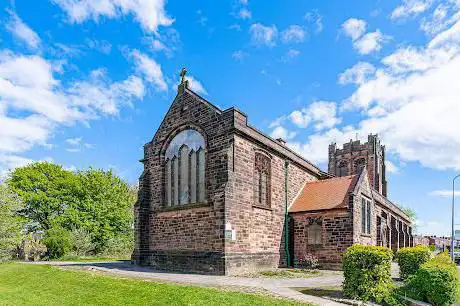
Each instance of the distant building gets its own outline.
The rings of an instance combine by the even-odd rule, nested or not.
[[[143,170],[139,183],[139,197],[135,209],[135,249],[132,255],[132,262],[169,271],[177,271],[232,275],[297,263],[307,255],[315,256],[324,268],[340,268],[342,252],[355,243],[388,246],[395,250],[401,247],[413,245],[412,226],[409,217],[385,197],[386,189],[384,148],[376,135],[369,136],[369,142],[363,146],[353,141],[342,149],[330,146],[329,173],[324,172],[312,163],[289,149],[284,141],[271,138],[250,125],[246,114],[234,108],[222,110],[189,89],[187,80],[179,85],[177,95],[152,140],[144,145]]]
[[[428,246],[430,245],[430,241],[428,237],[417,235],[415,235],[414,238],[414,246],[417,245],[421,245]]]

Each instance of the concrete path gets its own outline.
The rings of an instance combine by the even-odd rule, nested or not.
[[[34,262],[37,264],[42,264],[55,265],[64,268],[81,268],[87,270],[96,270],[126,277],[149,280],[154,280],[193,285],[211,287],[246,287],[263,289],[268,291],[275,295],[300,301],[312,303],[318,305],[325,305],[329,306],[340,305],[345,305],[330,300],[304,294],[290,288],[299,287],[309,287],[338,286],[342,284],[343,278],[340,273],[331,273],[322,276],[307,278],[261,278],[239,277],[221,276],[190,274],[185,274],[158,272],[149,268],[136,266],[126,262]]]

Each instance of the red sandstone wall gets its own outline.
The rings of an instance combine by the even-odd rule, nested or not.
[[[317,257],[322,268],[340,269],[341,265],[341,257],[346,248],[353,244],[353,225],[351,211],[344,209],[319,212],[308,212],[292,214],[294,225],[294,260],[297,261],[307,255],[312,255]],[[322,223],[322,244],[318,245],[308,245],[308,228],[310,219],[320,219]]]
[[[231,224],[232,229],[236,230],[236,242],[226,239],[225,250],[230,254],[238,253],[243,254],[257,254],[266,253],[264,264],[269,267],[276,267],[280,259],[280,246],[284,248],[282,239],[284,226],[285,194],[284,180],[285,176],[285,163],[284,159],[268,148],[264,148],[240,136],[234,135],[234,169],[231,173],[226,198],[225,222]],[[255,154],[256,150],[261,150],[271,157],[271,207],[266,209],[254,207],[254,174]],[[292,202],[306,182],[318,179],[301,169],[297,165],[289,164],[289,203]],[[250,269],[263,263],[247,263],[245,268]]]

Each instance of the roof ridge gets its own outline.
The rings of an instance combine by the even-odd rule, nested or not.
[[[348,179],[352,179],[359,175],[355,174],[353,175],[344,176],[338,177],[334,177],[321,180],[313,181],[306,183],[309,184],[320,183],[325,182],[339,180]]]

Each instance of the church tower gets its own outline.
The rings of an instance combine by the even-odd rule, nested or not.
[[[337,148],[336,143],[329,144],[329,155],[328,172],[333,175],[338,176],[344,176],[356,174],[359,174],[362,168],[367,167],[369,179],[372,185],[378,192],[387,197],[387,187],[385,163],[385,146],[381,145],[380,140],[377,134],[375,135],[369,134],[367,142],[362,144],[359,140],[354,141],[350,139],[350,142],[344,144],[342,149]]]

